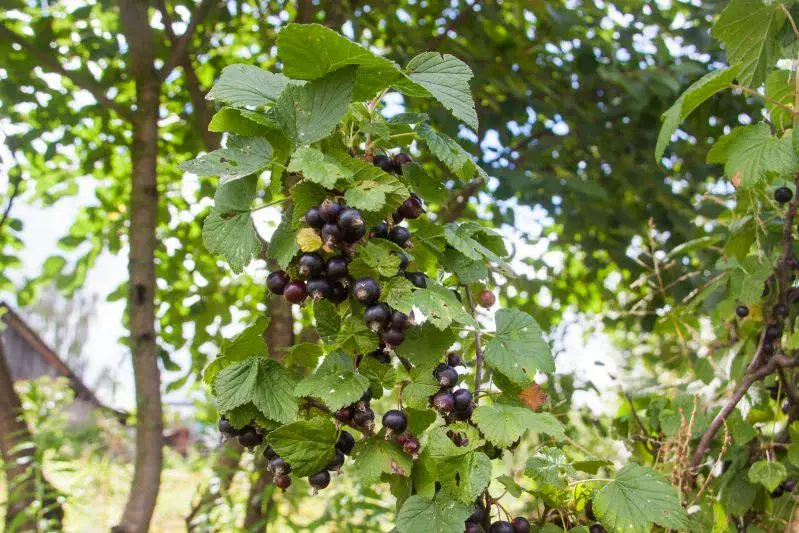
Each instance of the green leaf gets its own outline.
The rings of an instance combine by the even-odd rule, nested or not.
[[[225,148],[219,149],[192,160],[186,161],[179,166],[182,170],[202,176],[219,176],[221,183],[239,179],[262,170],[266,168],[272,160],[272,147],[266,139],[261,137],[242,137],[231,135]]]
[[[254,226],[249,212],[233,213],[223,213],[213,208],[203,223],[202,237],[204,245],[210,253],[223,255],[234,272],[239,273],[248,265],[252,258],[261,253],[262,245]]]
[[[444,227],[444,237],[449,245],[469,259],[480,261],[488,261],[498,265],[506,275],[513,276],[513,270],[497,252],[501,248],[501,252],[505,255],[504,246],[502,238],[492,230],[472,222],[460,223],[451,223]],[[483,243],[491,243],[490,247]]]
[[[451,329],[441,330],[429,322],[406,330],[406,340],[396,349],[398,356],[407,358],[414,366],[426,366],[433,367],[443,360],[443,356],[457,339],[457,333]]]
[[[351,179],[353,175],[352,171],[338,164],[334,158],[314,148],[308,147],[302,147],[297,150],[292,157],[288,169],[291,172],[301,172],[307,179],[324,187],[329,189],[333,188],[338,180],[343,179]]]
[[[601,523],[612,530],[623,532],[647,532],[653,522],[669,529],[689,530],[689,522],[686,514],[681,505],[678,491],[661,474],[649,468],[633,464],[629,464],[620,470],[614,478],[593,496],[593,509]]]
[[[352,94],[354,79],[354,70],[347,68],[332,73],[322,78],[301,86],[291,85],[282,92],[271,112],[276,121],[289,139],[297,146],[305,146],[329,136],[346,113]]]
[[[247,327],[243,331],[229,339],[223,339],[220,347],[221,355],[209,364],[204,371],[203,379],[206,384],[212,385],[219,371],[232,364],[252,356],[268,356],[267,348],[262,335],[270,323],[270,318],[261,316],[257,319],[255,323]]]
[[[466,310],[463,305],[449,289],[429,283],[426,289],[417,289],[414,293],[414,304],[429,321],[440,330],[448,328],[453,321],[470,326],[477,327],[477,322]]]
[[[334,448],[338,438],[338,431],[333,421],[329,418],[319,417],[309,420],[298,421],[282,426],[268,434],[268,442],[281,457],[292,466],[292,474],[298,476],[307,476],[319,472],[333,460],[335,453]]]
[[[218,111],[213,117],[208,126],[208,130],[214,132],[229,132],[241,136],[250,137],[261,136],[265,134],[267,129],[263,124],[253,121],[242,114],[242,110],[231,107],[225,107]]]
[[[396,276],[391,278],[383,285],[381,293],[381,300],[390,306],[390,307],[406,314],[410,313],[414,304],[414,295],[413,297],[414,286],[410,281],[403,277]]]
[[[569,462],[563,451],[557,448],[548,447],[541,450],[526,461],[525,474],[540,483],[561,489],[566,487],[570,477],[576,475],[576,470]]]
[[[515,498],[521,497],[523,489],[521,487],[511,476],[507,475],[501,475],[496,478],[498,482],[502,484],[508,492],[510,494]]]
[[[317,184],[307,181],[303,181],[292,187],[290,191],[290,195],[293,201],[293,207],[291,215],[291,224],[292,228],[297,229],[302,223],[302,219],[311,207],[318,207],[327,195],[325,189]]]
[[[414,162],[403,166],[402,171],[405,180],[418,195],[428,201],[440,204],[444,204],[448,199],[448,191],[441,181],[429,175],[419,164]]]
[[[717,19],[711,31],[711,35],[725,44],[728,62],[732,65],[739,67],[738,80],[744,85],[756,88],[763,83],[769,70],[773,68],[777,60],[778,44],[777,35],[785,20],[785,15],[778,2],[765,3],[761,0],[732,0]]]
[[[655,154],[655,159],[659,161],[663,156],[666,147],[677,128],[699,105],[720,91],[729,87],[738,71],[738,67],[734,67],[710,72],[691,85],[675,103],[671,108],[664,113],[664,120],[658,136]]]
[[[330,302],[326,300],[321,300],[313,304],[315,323],[316,329],[322,341],[326,344],[333,344],[338,335],[341,328],[341,320],[335,306]]]
[[[470,154],[463,149],[457,141],[442,133],[437,132],[431,127],[424,122],[417,127],[416,131],[420,137],[428,146],[433,155],[462,180],[467,181],[471,179],[477,170],[477,168]]]
[[[529,408],[504,404],[481,405],[474,411],[472,419],[488,440],[499,447],[506,448],[520,438],[527,430],[537,433],[544,433],[556,437],[562,437],[566,434],[563,425],[550,413],[533,413]]]
[[[374,271],[381,277],[395,279],[402,258],[397,254],[402,252],[401,248],[389,241],[382,239],[370,239],[366,244],[360,247],[357,252],[358,256],[368,268]]]
[[[492,467],[490,458],[482,452],[474,451],[463,456],[444,459],[438,463],[438,474],[443,483],[450,482],[449,486],[443,488],[459,501],[467,504],[475,501],[488,485],[491,480]]]
[[[360,316],[351,315],[345,321],[336,338],[336,345],[348,353],[359,353],[363,354],[371,352],[377,349],[379,345],[379,339],[376,333],[371,331]]]
[[[398,475],[409,478],[413,467],[412,458],[403,451],[401,447],[394,442],[387,440],[378,434],[358,442],[353,452],[354,470],[364,485],[371,486],[379,482],[382,474]]]
[[[613,466],[613,462],[608,460],[598,459],[586,459],[588,460],[576,461],[571,464],[576,470],[594,475],[596,475],[600,468],[605,467]]]
[[[751,466],[748,472],[748,478],[753,483],[758,483],[764,486],[769,492],[773,492],[787,477],[787,470],[784,465],[778,462],[763,459],[756,462]]]
[[[432,371],[432,367],[422,366],[415,366],[410,373],[411,383],[405,386],[402,393],[403,400],[411,407],[422,409],[429,407],[429,398],[436,393],[440,389],[440,385],[433,375]]]
[[[348,206],[371,212],[380,213],[385,217],[389,214],[407,198],[410,193],[404,185],[395,177],[385,172],[378,167],[346,154],[333,154],[341,165],[353,172],[354,178],[345,194],[345,200]]]
[[[255,107],[266,105],[275,101],[282,92],[291,82],[288,78],[281,74],[272,72],[253,66],[245,64],[233,64],[224,68],[220,76],[206,96],[208,100],[218,101],[234,107],[244,107],[248,106]]]
[[[496,314],[497,333],[486,345],[484,351],[486,362],[502,373],[515,383],[522,385],[530,384],[536,371],[549,372],[555,372],[554,360],[549,346],[544,339],[542,330],[533,317],[521,311],[513,309],[501,309]]]
[[[433,500],[419,495],[410,496],[405,502],[396,517],[396,528],[401,533],[461,533],[464,527],[464,523],[473,510],[473,506],[463,504],[455,501],[445,494],[440,493]]]
[[[740,302],[746,304],[753,304],[761,301],[764,284],[773,271],[771,264],[766,258],[759,255],[750,255],[743,260],[730,274],[730,287]]]
[[[765,86],[765,92],[767,99],[764,103],[769,112],[771,123],[781,131],[791,127],[793,123],[791,112],[776,104],[782,104],[791,108],[794,106],[795,80],[790,71],[782,70],[772,72],[767,78]]]
[[[741,132],[730,143],[728,147],[728,156],[725,166],[725,173],[735,184],[738,180],[742,189],[750,189],[766,181],[767,173],[774,173],[780,175],[794,172],[799,164],[789,136],[779,138],[772,135],[768,124],[762,123],[756,125],[743,127]]]
[[[478,131],[478,119],[469,84],[473,74],[468,65],[455,57],[447,54],[443,55],[435,52],[425,52],[411,59],[406,68],[406,72],[411,79],[426,89],[447,109],[457,118],[463,121],[474,130]]]
[[[249,176],[245,178],[220,184],[218,185],[214,198],[214,208],[221,213],[249,212],[252,202],[256,195],[257,177],[253,176]]]
[[[288,366],[294,366],[306,369],[316,367],[318,361],[324,354],[324,349],[320,344],[312,343],[300,343],[292,346],[284,353],[283,358],[284,363]]]
[[[275,261],[281,269],[286,269],[289,265],[299,249],[296,239],[296,235],[294,231],[291,227],[291,212],[284,214],[279,225],[273,233],[267,248],[267,258]]]
[[[721,479],[721,483],[719,491],[719,498],[725,509],[729,514],[740,516],[746,513],[752,506],[759,490],[758,485],[753,484],[749,481],[746,470],[737,466],[733,466],[724,475]]]
[[[330,410],[334,411],[358,401],[369,386],[369,379],[361,374],[354,372],[351,358],[339,352],[334,352],[327,356],[324,363],[312,374],[306,377],[298,383],[293,394],[298,397],[312,397],[321,400]]]
[[[224,413],[249,402],[253,403],[266,418],[285,423],[295,418],[298,410],[297,404],[292,393],[296,383],[296,376],[284,368],[277,362],[260,357],[251,357],[233,364],[221,370],[216,377],[214,382],[219,411]]]

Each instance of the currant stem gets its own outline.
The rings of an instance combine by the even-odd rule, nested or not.
[[[479,326],[475,330],[475,351],[476,359],[474,385],[474,396],[477,397],[480,391],[483,369],[484,356],[482,346],[482,335]],[[464,285],[465,294],[466,294],[470,309],[470,312],[473,318],[475,317],[475,304],[469,287]]]

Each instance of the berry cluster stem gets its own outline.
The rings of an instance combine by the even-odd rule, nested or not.
[[[477,397],[480,390],[481,385],[484,361],[484,355],[482,347],[482,337],[479,324],[475,329],[475,352],[476,360],[475,367],[474,390],[474,396]],[[474,300],[469,287],[468,286],[464,286],[472,317],[475,317],[475,307]]]

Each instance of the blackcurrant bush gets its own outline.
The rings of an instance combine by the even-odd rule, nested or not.
[[[284,492],[290,487],[291,483],[291,477],[287,475],[277,475],[274,479],[275,486],[279,488]]]
[[[373,228],[371,235],[373,238],[377,238],[388,239],[388,228],[386,222],[382,222]]]
[[[402,226],[396,226],[392,228],[389,234],[389,239],[396,244],[401,247],[406,248],[410,247],[411,243],[411,233],[409,229]]]
[[[412,284],[418,288],[426,288],[427,284],[425,274],[418,272],[406,272],[405,276]]]
[[[774,315],[783,318],[787,317],[790,311],[788,306],[784,304],[779,303],[774,306],[773,311]]]
[[[402,331],[412,326],[411,322],[407,315],[397,310],[393,310],[391,314],[389,325],[390,328]]]
[[[397,213],[405,219],[412,220],[417,218],[422,215],[425,211],[423,204],[420,198],[416,195],[412,195],[402,203],[397,209]]]
[[[340,283],[334,282],[332,284],[331,293],[328,299],[333,303],[338,304],[342,303],[347,300],[349,294],[347,289],[344,285]]]
[[[329,259],[325,267],[325,274],[330,280],[335,281],[342,282],[347,280],[349,275],[348,266],[349,261],[344,256],[337,256]]]
[[[740,318],[744,318],[748,316],[750,311],[748,307],[744,305],[743,305],[736,307],[736,315]]]
[[[268,290],[275,295],[282,295],[287,284],[289,283],[290,279],[286,272],[282,270],[277,270],[268,274],[266,281]]]
[[[321,277],[319,278],[314,278],[309,280],[306,285],[307,294],[315,301],[331,297],[333,284],[326,278]]]
[[[446,391],[441,391],[434,395],[432,402],[434,407],[439,410],[443,412],[449,412],[453,411],[454,407],[454,399],[451,393],[445,390]]]
[[[356,281],[353,286],[353,293],[357,301],[365,305],[372,305],[378,302],[381,293],[380,288],[376,281],[371,278],[361,278]]]
[[[384,328],[391,318],[391,309],[384,303],[379,303],[367,307],[364,313],[364,320],[369,329],[376,332]]]
[[[471,392],[467,389],[459,389],[453,392],[454,405],[455,411],[464,411],[468,410],[471,406],[472,396]]]
[[[346,455],[349,455],[352,451],[356,443],[354,437],[350,433],[346,431],[342,431],[336,444],[335,447],[340,450]]]
[[[353,408],[349,406],[346,406],[334,412],[334,417],[341,422],[347,422],[351,420],[353,416],[354,412]]]
[[[408,255],[404,253],[400,253],[399,255],[400,259],[399,270],[402,271],[406,271],[404,270],[408,267],[410,260],[410,259]]]
[[[529,521],[523,517],[517,517],[512,520],[511,524],[515,533],[529,533],[531,529]]]
[[[413,162],[413,158],[409,155],[401,152],[394,156],[393,163],[394,169],[398,174],[402,175],[402,167],[405,165]]]
[[[295,280],[287,284],[284,290],[284,295],[283,295],[287,302],[294,304],[299,304],[303,302],[307,296],[307,291],[305,283],[303,281]]]
[[[451,388],[457,384],[458,378],[458,372],[452,367],[448,365],[439,365],[434,374],[442,388]]]
[[[381,337],[382,342],[386,344],[389,348],[394,348],[402,344],[405,339],[405,335],[403,331],[391,328],[383,330]]]
[[[311,207],[306,213],[304,217],[305,223],[312,228],[316,229],[320,229],[324,224],[324,220],[320,214],[319,208],[315,207]]]
[[[463,365],[463,362],[459,355],[455,352],[448,352],[447,355],[447,365],[454,367]]]
[[[589,527],[589,533],[606,533],[606,529],[600,524],[595,524]]]
[[[382,423],[385,428],[395,433],[403,433],[407,427],[407,415],[402,411],[394,409],[386,412],[382,418]]]
[[[585,504],[584,511],[585,515],[587,519],[592,521],[596,521],[596,517],[593,510],[593,504],[592,500],[587,500],[589,501]]]
[[[278,457],[270,461],[270,467],[276,475],[288,475],[291,471],[291,467],[286,461],[279,457]]]
[[[356,410],[353,416],[353,421],[357,427],[371,430],[373,428],[374,418],[374,412],[370,409]]]
[[[247,426],[241,430],[238,436],[238,440],[240,444],[246,448],[251,449],[259,445],[263,442],[263,436],[259,433],[252,426]]]
[[[279,455],[274,450],[271,446],[267,446],[263,452],[263,456],[269,461],[270,461],[279,457]]]
[[[793,196],[793,192],[787,187],[778,187],[774,192],[774,198],[779,204],[783,204],[787,203],[791,200]]]
[[[323,257],[319,254],[314,252],[310,253],[305,253],[301,254],[297,261],[299,276],[304,279],[321,276],[325,267],[325,263]]]
[[[336,223],[339,215],[343,208],[341,205],[334,201],[329,199],[325,199],[322,203],[319,208],[319,214],[322,219],[327,223]]]
[[[496,301],[496,297],[493,292],[487,289],[483,289],[480,293],[478,297],[479,305],[487,309],[493,307]]]
[[[232,437],[237,435],[240,431],[233,426],[225,417],[221,417],[218,423],[218,428],[221,433],[226,437]]]
[[[346,458],[344,453],[340,449],[336,448],[334,458],[332,462],[325,469],[329,470],[339,471],[344,464]]]
[[[338,226],[334,223],[327,223],[322,227],[321,234],[322,240],[326,248],[331,249],[335,248],[343,239],[342,233]]]
[[[373,157],[373,165],[380,167],[384,171],[388,173],[392,173],[394,169],[393,161],[387,156],[382,154],[378,154]]]
[[[329,473],[326,469],[319,472],[308,477],[308,481],[312,488],[316,490],[321,490],[325,488],[329,485],[331,478]]]
[[[514,528],[509,522],[500,520],[492,523],[489,529],[489,533],[514,533]]]
[[[417,456],[420,449],[420,443],[418,439],[414,436],[409,436],[402,445],[404,452],[414,457]]]

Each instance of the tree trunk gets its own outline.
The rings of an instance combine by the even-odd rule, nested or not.
[[[140,533],[148,530],[158,495],[162,465],[163,421],[155,326],[155,298],[156,282],[154,256],[156,241],[155,231],[158,208],[157,173],[158,139],[158,120],[160,81],[154,65],[155,55],[149,23],[148,2],[144,0],[120,0],[120,18],[128,49],[128,68],[136,87],[136,109],[133,117],[132,172],[129,242],[129,284],[128,307],[137,410],[135,469],[130,491],[121,522],[114,530],[127,533]]]
[[[0,340],[0,451],[3,460],[6,479],[7,499],[5,522],[5,529],[8,533],[38,530],[37,516],[28,512],[37,509],[36,501],[40,499],[43,511],[42,516],[48,520],[48,529],[57,531],[62,529],[63,509],[57,499],[57,493],[45,478],[36,455],[36,449],[31,435],[22,417],[21,403],[14,389],[1,337]]]

